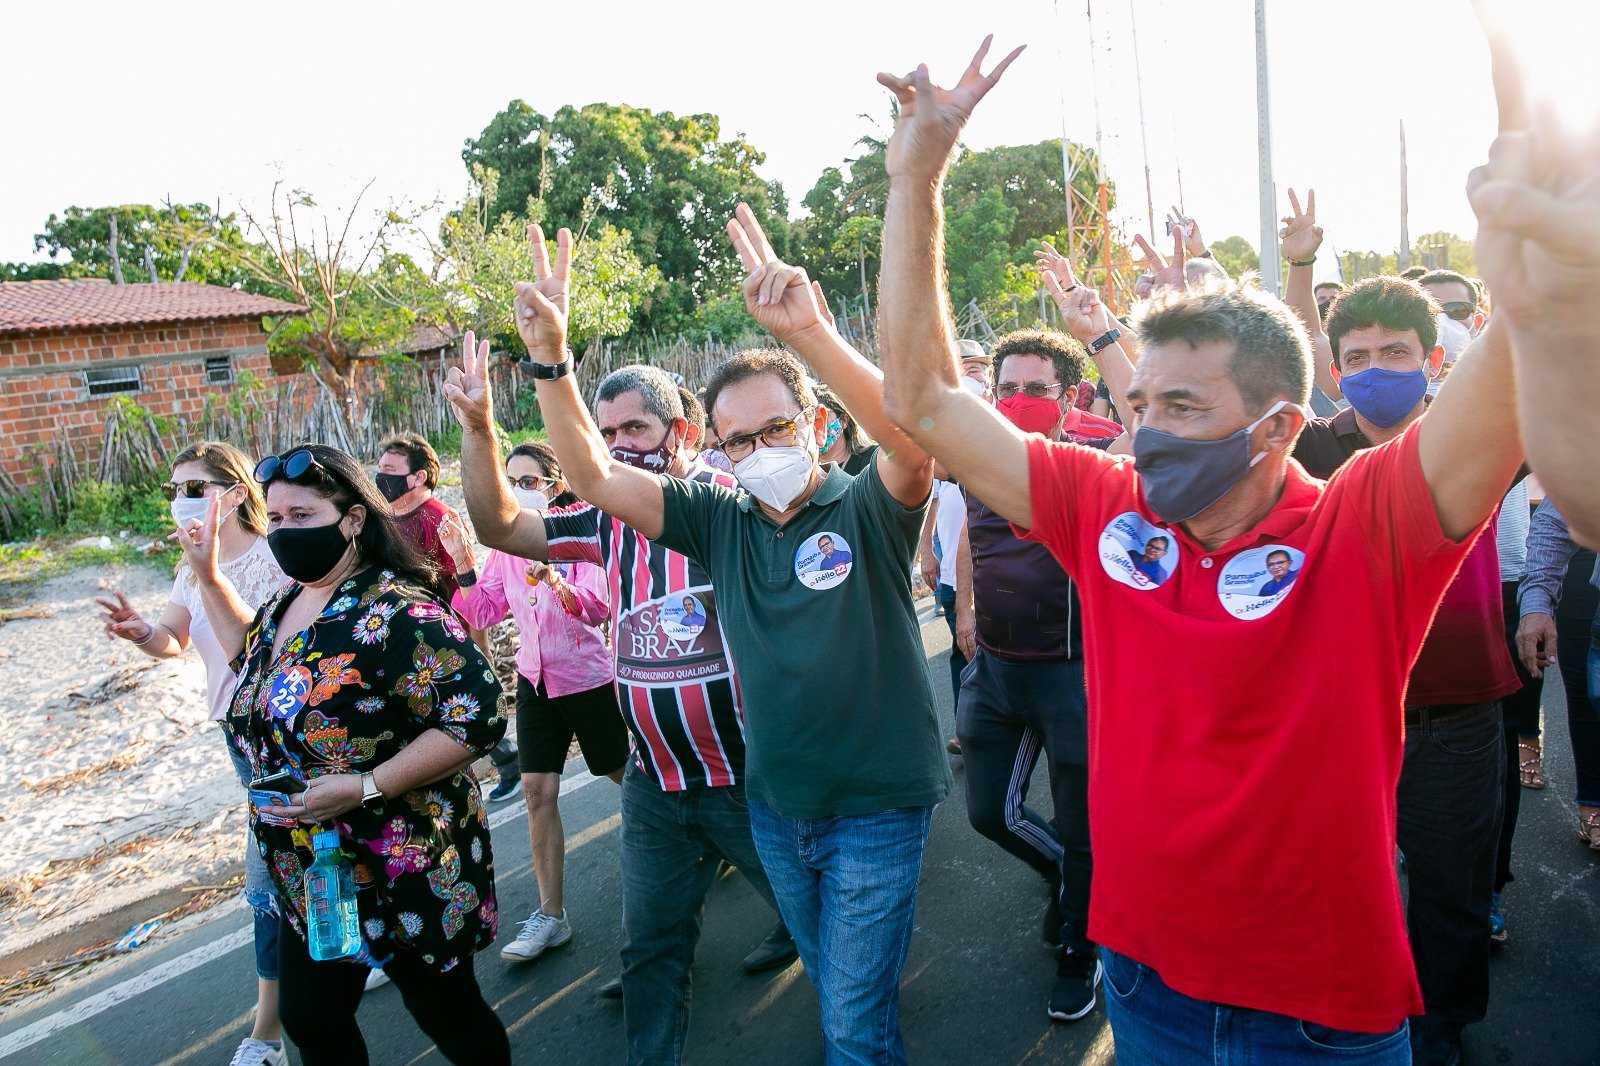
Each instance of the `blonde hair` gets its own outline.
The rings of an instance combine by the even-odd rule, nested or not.
[[[217,480],[244,485],[246,496],[236,513],[241,527],[258,536],[266,536],[267,526],[264,497],[260,486],[256,483],[253,473],[254,465],[244,453],[232,445],[222,441],[201,441],[183,450],[173,460],[174,467],[191,462],[200,464]]]

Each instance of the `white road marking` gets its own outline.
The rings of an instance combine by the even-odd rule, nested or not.
[[[125,980],[0,1038],[0,1060],[35,1045],[64,1029],[80,1024],[108,1010],[175,979],[211,961],[253,942],[253,923],[245,926]],[[491,830],[525,816],[523,804],[507,805],[489,816]],[[599,778],[580,770],[578,774],[563,779],[558,795],[564,796],[595,783]]]

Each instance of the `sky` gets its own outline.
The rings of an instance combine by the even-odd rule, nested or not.
[[[793,213],[822,170],[854,154],[855,140],[888,117],[888,96],[873,75],[929,62],[935,81],[954,81],[985,33],[994,32],[996,56],[1022,42],[1029,48],[977,111],[962,138],[974,150],[1060,136],[1094,144],[1097,108],[1106,164],[1130,232],[1147,230],[1144,161],[1148,156],[1157,227],[1178,196],[1209,242],[1237,233],[1260,245],[1253,7],[1251,0],[1095,0],[1092,37],[1081,0],[989,2],[826,0],[791,6],[692,0],[568,4],[455,0],[450,3],[280,0],[270,5],[152,0],[139,4],[61,1],[8,7],[0,55],[10,91],[0,117],[0,260],[36,260],[31,236],[64,207],[165,201],[263,205],[276,178],[313,191],[336,218],[369,180],[366,207],[460,201],[467,187],[460,147],[515,97],[543,112],[599,101],[721,117],[724,134],[742,134],[767,155],[763,175],[783,182]],[[1468,0],[1267,0],[1273,167],[1280,209],[1287,189],[1317,188],[1319,221],[1337,248],[1394,250],[1399,237],[1399,124],[1405,121],[1410,169],[1410,233],[1475,230],[1463,185],[1496,133],[1486,52]],[[1522,32],[1593,42],[1529,11],[1562,0],[1518,0]],[[1136,19],[1145,126],[1141,145],[1133,31]]]

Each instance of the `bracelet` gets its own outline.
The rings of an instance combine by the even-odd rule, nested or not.
[[[1064,295],[1070,293],[1076,290],[1079,286],[1075,284],[1062,289],[1062,294]]]
[[[1300,261],[1292,259],[1287,259],[1288,265],[1299,267],[1308,267],[1313,265],[1316,261],[1315,254],[1310,260]]]
[[[1208,248],[1198,254],[1198,257],[1213,259],[1214,256],[1211,250]]]
[[[141,640],[132,641],[133,645],[142,648],[152,640],[157,630],[157,625],[148,625],[149,631],[146,636]]]
[[[472,587],[478,580],[474,567],[457,573],[456,578],[456,583],[458,587],[463,589]]]

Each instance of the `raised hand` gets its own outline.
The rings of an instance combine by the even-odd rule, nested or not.
[[[1135,234],[1134,241],[1142,253],[1144,261],[1147,265],[1149,291],[1168,286],[1184,289],[1188,288],[1185,270],[1187,255],[1184,236],[1179,228],[1175,228],[1173,236],[1174,246],[1171,260],[1166,259],[1141,235]],[[1136,295],[1143,296],[1136,289]]]
[[[474,332],[469,330],[464,336],[461,367],[448,367],[443,388],[454,415],[464,429],[491,431],[493,423],[493,403],[489,374],[489,341],[477,342]]]
[[[556,236],[557,250],[555,264],[552,270],[542,228],[537,223],[528,226],[528,237],[534,256],[536,281],[515,283],[514,319],[518,333],[534,361],[555,364],[565,359],[569,275],[572,252],[572,233],[566,228],[559,229]]]
[[[1167,220],[1173,231],[1177,232],[1181,226],[1186,253],[1192,257],[1203,257],[1209,248],[1201,235],[1197,222],[1191,217],[1184,215],[1180,207],[1173,206]]]
[[[901,111],[887,148],[884,165],[891,178],[905,177],[935,180],[942,174],[961,131],[977,103],[989,92],[1025,46],[1018,46],[986,76],[980,69],[994,38],[987,35],[955,87],[948,89],[933,84],[926,63],[902,77],[880,72],[876,79],[896,95]]]
[[[472,548],[472,539],[459,515],[451,513],[445,515],[437,528],[440,542],[453,561],[458,573],[473,568],[474,562]]]
[[[1041,270],[1046,290],[1062,315],[1063,326],[1067,332],[1082,342],[1098,337],[1111,327],[1109,310],[1101,302],[1098,292],[1080,281],[1068,260],[1048,242],[1042,242],[1042,248],[1035,251],[1036,264]]]
[[[168,535],[167,539],[177,543],[193,573],[197,575],[210,576],[218,572],[218,554],[221,513],[221,493],[209,497],[206,514],[203,519],[192,519],[187,525]]]
[[[113,592],[114,599],[95,597],[93,602],[105,609],[99,616],[103,623],[107,639],[121,638],[136,643],[148,640],[153,630],[128,601],[123,591],[119,589]]]
[[[1287,260],[1304,262],[1314,259],[1323,238],[1323,230],[1316,223],[1315,190],[1308,190],[1304,210],[1295,192],[1291,187],[1288,194],[1293,213],[1282,218],[1284,226],[1279,235],[1281,252]]]
[[[811,330],[834,330],[834,324],[819,283],[809,281],[803,268],[789,265],[779,260],[750,208],[742,202],[727,224],[727,233],[748,274],[742,284],[747,310],[767,332],[787,344]]]

